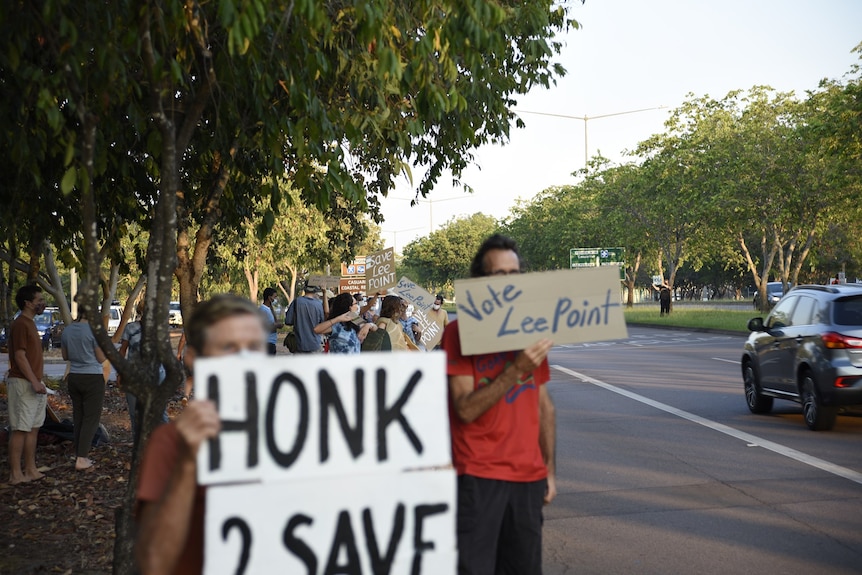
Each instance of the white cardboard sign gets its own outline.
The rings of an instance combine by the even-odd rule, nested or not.
[[[406,277],[402,277],[395,288],[396,292],[414,306],[414,316],[419,320],[419,324],[422,331],[421,342],[428,350],[433,349],[439,342],[442,337],[443,326],[436,321],[429,319],[428,312],[435,301],[435,297]]]
[[[265,481],[400,471],[409,468],[449,465],[451,455],[444,353],[393,352],[384,354],[318,355],[243,358],[233,357],[202,359],[195,362],[195,397],[215,400],[222,423],[221,433],[201,446],[198,455],[198,484],[205,485],[234,482]]]
[[[549,338],[556,344],[575,343],[627,338],[627,331],[619,291],[619,268],[615,266],[598,267],[456,280],[455,286],[461,347],[463,355],[471,355],[523,349],[543,338]]]
[[[432,574],[451,574],[456,572],[455,514],[456,510],[456,477],[453,469],[438,469],[383,475],[352,475],[343,477],[264,484],[210,487],[207,491],[204,573],[208,575],[291,573]]]

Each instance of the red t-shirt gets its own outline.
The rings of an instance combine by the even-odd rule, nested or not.
[[[158,427],[153,431],[146,447],[136,494],[136,501],[150,503],[159,501],[165,492],[178,456],[180,439],[175,423],[168,423]],[[203,573],[203,565],[205,495],[206,491],[204,487],[198,486],[196,490],[188,536],[177,564],[173,572],[180,575]]]
[[[547,477],[547,469],[542,456],[539,443],[539,387],[550,380],[549,366],[546,358],[533,373],[525,377],[491,408],[471,423],[463,423],[454,412],[450,403],[450,422],[453,462],[459,476],[465,474],[488,479],[522,482],[536,481]],[[447,353],[447,376],[468,375],[473,377],[475,390],[490,383],[516,358],[517,351],[463,357],[461,350],[457,319],[448,325],[443,335],[441,346]]]

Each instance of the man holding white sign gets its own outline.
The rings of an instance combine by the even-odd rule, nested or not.
[[[197,485],[197,452],[202,443],[218,434],[221,425],[214,401],[190,401],[176,421],[158,427],[150,437],[143,460],[136,498],[139,532],[135,551],[141,574],[166,573],[189,574],[201,573],[203,568],[203,538],[205,489]],[[202,357],[249,353],[263,354],[266,349],[265,319],[251,301],[236,296],[221,295],[199,304],[186,325],[187,345],[184,361],[190,370],[196,356]]]
[[[552,346],[551,339],[542,339],[523,350],[465,356],[462,351],[457,319],[449,325],[443,335],[442,347],[447,352],[447,370],[450,398],[450,421],[453,462],[458,475],[458,511],[457,528],[460,575],[493,573],[540,574],[542,570],[541,548],[542,506],[555,498],[555,417],[553,404],[545,385],[550,378],[547,356]],[[498,234],[486,239],[471,264],[471,277],[517,274],[521,272],[521,261],[514,241]]]

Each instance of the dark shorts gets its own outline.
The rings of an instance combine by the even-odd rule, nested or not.
[[[547,486],[547,480],[523,483],[479,478],[462,474],[458,479],[458,498],[457,531],[459,556],[458,567],[459,575],[540,575],[542,571],[542,545],[543,501]]]

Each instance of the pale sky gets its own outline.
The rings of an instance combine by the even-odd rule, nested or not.
[[[860,59],[850,51],[862,41],[862,0],[722,0],[585,0],[566,0],[582,27],[566,34],[564,51],[557,59],[569,72],[555,87],[535,89],[521,99],[516,110],[585,117],[588,121],[521,113],[526,129],[513,128],[507,146],[486,146],[476,151],[476,163],[461,178],[476,190],[472,195],[451,185],[451,177],[441,179],[427,200],[411,208],[408,201],[413,195],[405,180],[382,204],[385,221],[381,224],[383,241],[398,252],[408,243],[437,229],[453,218],[480,212],[499,218],[506,217],[518,199],[528,200],[549,187],[577,183],[571,173],[584,166],[584,131],[587,126],[589,156],[600,154],[616,162],[624,158],[622,154],[650,136],[664,131],[663,124],[670,111],[683,103],[688,93],[720,99],[733,90],[765,85],[803,97],[806,90],[815,90],[822,78],[839,79]],[[602,118],[597,116],[660,107],[664,108]],[[415,182],[420,170],[414,169]]]

